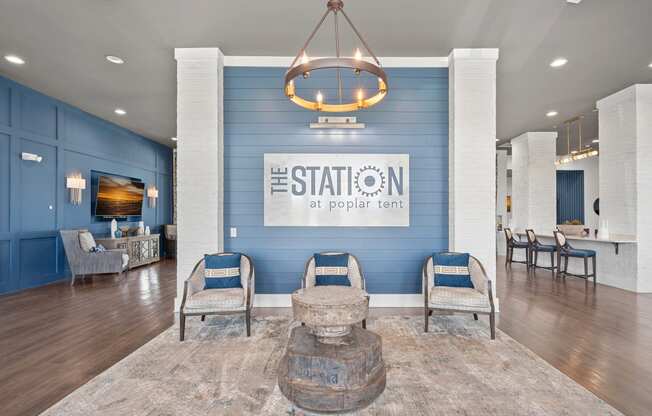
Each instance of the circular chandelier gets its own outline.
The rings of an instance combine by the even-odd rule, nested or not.
[[[350,112],[370,107],[380,102],[387,94],[388,87],[387,76],[382,68],[378,59],[344,11],[342,0],[328,0],[327,9],[286,72],[285,77],[285,94],[292,102],[306,109],[325,112]],[[326,103],[322,93],[318,90],[314,101],[301,97],[296,92],[294,80],[300,76],[305,79],[309,77],[311,72],[325,69],[335,69],[337,74],[338,103]],[[309,59],[306,51],[310,43],[330,13],[333,13],[335,37],[335,57],[313,59]],[[359,76],[364,72],[377,77],[377,90],[370,96],[366,97],[363,88],[358,88],[355,99],[349,102],[343,102],[343,92],[342,69],[352,70],[355,75]],[[357,48],[353,57],[342,57],[340,53],[340,34],[338,24],[338,17],[340,12],[373,60],[372,62],[363,59],[362,53]]]

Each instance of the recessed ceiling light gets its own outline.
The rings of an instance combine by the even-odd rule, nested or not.
[[[176,142],[178,140],[177,137],[171,137],[171,140]]]
[[[575,4],[580,4],[582,0],[565,0],[568,2],[566,3]]]
[[[22,58],[16,55],[5,55],[4,58],[9,62],[16,65],[21,65],[25,64],[25,60]]]
[[[649,67],[652,68],[652,63],[651,64],[650,62]]]
[[[124,64],[125,62],[125,60],[117,56],[112,55],[109,55],[105,56],[106,60],[112,63],[117,64]]]
[[[125,115],[127,114],[125,110],[120,108],[117,108],[114,110],[115,114],[120,115]]]
[[[566,65],[568,61],[566,58],[560,57],[561,58],[557,58],[550,63],[550,66],[554,68],[562,67],[562,66]]]
[[[599,139],[595,139],[591,141],[593,142],[591,143],[599,143]]]
[[[548,117],[554,117],[558,115],[558,112],[553,110],[546,113],[547,118]]]

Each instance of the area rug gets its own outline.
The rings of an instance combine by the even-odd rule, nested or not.
[[[438,415],[620,415],[620,413],[499,330],[495,341],[490,341],[487,324],[462,315],[432,317],[429,333],[423,333],[423,319],[416,317],[384,317],[368,320],[368,329],[382,336],[384,358],[387,366],[387,390],[371,405],[354,415],[413,416]],[[277,367],[294,323],[287,317],[275,316],[253,319],[251,338],[245,337],[243,317],[208,317],[205,323],[189,317],[185,342],[178,342],[178,325],[174,326],[65,398],[44,413],[49,416],[96,415],[221,415],[302,415],[282,395],[276,383]]]

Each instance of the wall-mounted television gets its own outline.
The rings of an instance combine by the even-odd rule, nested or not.
[[[95,210],[94,215],[100,217],[130,217],[142,215],[142,210],[144,191],[144,183],[141,181],[124,177],[109,175],[100,175],[97,179],[97,192],[94,206]]]

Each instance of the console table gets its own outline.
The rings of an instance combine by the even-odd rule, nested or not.
[[[160,234],[152,234],[150,235],[133,236],[113,239],[108,238],[95,240],[97,243],[102,245],[108,249],[125,249],[129,256],[128,269],[159,261],[160,259]]]

